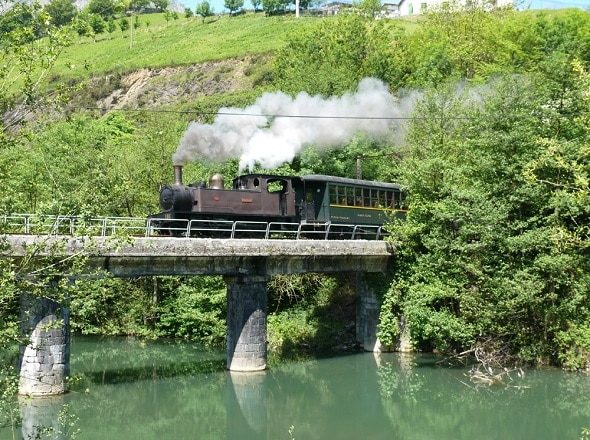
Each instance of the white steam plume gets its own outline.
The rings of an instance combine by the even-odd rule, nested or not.
[[[306,146],[312,144],[328,148],[344,144],[360,131],[373,138],[380,138],[393,134],[394,126],[399,125],[399,118],[409,117],[417,98],[415,94],[398,101],[383,82],[373,78],[365,78],[360,82],[356,93],[348,93],[338,97],[311,96],[306,93],[300,93],[294,98],[282,93],[265,93],[254,104],[243,109],[223,108],[218,112],[231,114],[219,114],[212,124],[191,123],[185,133],[177,150],[173,156],[173,162],[180,165],[195,160],[207,160],[220,161],[233,157],[240,157],[240,169],[253,166],[256,161],[266,168],[273,168],[290,161]],[[280,117],[281,116],[320,116],[320,118]],[[277,115],[277,117],[267,116],[255,116],[251,115]]]

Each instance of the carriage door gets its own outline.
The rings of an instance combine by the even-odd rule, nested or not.
[[[315,221],[316,217],[315,212],[314,201],[314,197],[315,189],[312,185],[306,184],[305,189],[305,220],[309,222],[311,221]]]

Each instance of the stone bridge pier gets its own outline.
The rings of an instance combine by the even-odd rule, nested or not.
[[[18,367],[20,372],[19,383],[19,394],[34,397],[40,397],[61,394],[66,391],[65,381],[69,373],[69,357],[70,353],[69,328],[69,310],[51,299],[22,293],[20,300],[21,334],[29,340],[20,347],[20,353]]]
[[[233,277],[225,277],[227,289],[227,367],[230,371],[245,372],[259,371],[266,369],[267,313],[267,287],[268,277],[262,276],[237,276]]]

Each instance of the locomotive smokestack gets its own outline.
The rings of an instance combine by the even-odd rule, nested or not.
[[[175,185],[182,185],[182,172],[183,168],[182,165],[174,165],[174,171],[175,181]]]

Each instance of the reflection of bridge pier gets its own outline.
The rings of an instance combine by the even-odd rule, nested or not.
[[[248,373],[230,372],[228,375],[227,398],[227,424],[226,439],[264,439],[268,437],[267,433],[268,419],[266,376],[266,372],[261,371],[254,373]]]
[[[53,440],[61,440],[69,437],[60,423],[60,411],[62,410],[64,402],[62,396],[53,396],[55,397],[35,398],[19,398],[19,403],[22,421],[21,430],[23,439],[37,439],[50,438]]]
[[[374,292],[368,289],[362,273],[386,272],[393,250],[387,243],[379,241],[331,240],[264,240],[208,239],[151,237],[137,238],[124,245],[107,237],[95,237],[91,248],[81,239],[65,236],[12,235],[6,238],[10,249],[2,255],[16,258],[27,256],[27,249],[37,249],[36,257],[66,258],[81,254],[87,255],[87,271],[101,269],[116,277],[160,276],[169,275],[224,275],[228,286],[228,369],[239,371],[256,371],[266,368],[266,279],[275,274],[316,273],[357,273],[359,298],[358,322],[361,327],[360,341],[367,350],[372,351],[377,347],[376,332],[378,313],[378,305]],[[39,303],[23,300],[21,304],[22,313],[37,316],[34,320],[35,325],[24,329],[27,336],[39,334],[46,342],[47,349],[39,350],[45,345],[34,342],[22,350],[20,394],[33,395],[57,394],[65,391],[64,380],[67,373],[69,348],[67,320],[67,312],[58,305],[39,299]],[[21,384],[30,379],[38,383],[52,382],[52,389],[38,393]],[[41,373],[52,372],[52,378],[40,379]],[[52,325],[39,328],[35,327],[39,323]]]

